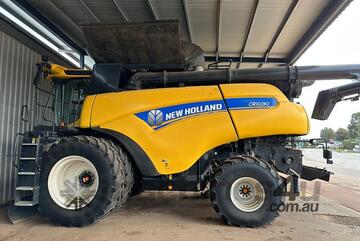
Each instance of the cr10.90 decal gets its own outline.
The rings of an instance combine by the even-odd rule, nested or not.
[[[228,109],[231,110],[251,109],[265,109],[274,107],[278,104],[276,98],[228,98],[226,99],[225,99]]]
[[[192,116],[210,113],[215,112],[231,110],[252,109],[263,109],[275,107],[278,101],[274,98],[229,98],[224,100],[226,101],[220,100],[206,101],[200,102],[196,102],[165,107],[142,112],[136,114],[136,116],[147,123],[151,127],[154,129],[158,129],[176,121]]]

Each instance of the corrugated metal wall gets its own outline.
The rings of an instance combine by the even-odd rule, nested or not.
[[[39,54],[4,33],[0,31],[0,205],[9,201],[12,197],[14,182],[15,169],[12,165],[14,146],[14,140],[17,133],[25,131],[30,127],[20,120],[21,108],[23,104],[28,104],[30,112],[30,117],[33,124],[35,118],[33,110],[35,101],[34,94],[35,89],[32,84],[32,80],[35,73],[35,63],[39,61],[41,57]]]

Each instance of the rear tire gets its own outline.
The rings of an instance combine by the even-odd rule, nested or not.
[[[211,188],[210,197],[215,210],[225,223],[232,225],[239,226],[256,227],[271,223],[278,214],[276,207],[281,204],[281,196],[282,184],[282,180],[275,170],[271,166],[257,158],[249,156],[237,156],[226,161],[216,170],[210,184]]]
[[[124,160],[110,144],[106,139],[85,136],[76,136],[62,139],[58,144],[53,144],[48,152],[44,153],[40,178],[40,194],[39,209],[44,214],[55,224],[66,226],[74,226],[79,227],[88,225],[97,221],[114,210],[117,205],[122,204],[127,199],[123,197],[125,186],[125,173]]]

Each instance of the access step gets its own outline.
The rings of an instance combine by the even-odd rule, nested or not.
[[[23,143],[20,145],[25,146],[37,146],[37,143]]]
[[[23,176],[25,175],[26,176],[32,176],[37,174],[37,172],[29,172],[25,171],[21,171],[16,174]]]
[[[38,186],[34,187],[35,186],[19,186],[15,188],[17,189],[15,190],[20,191],[32,191],[36,189],[37,187],[38,189]]]
[[[34,157],[20,157],[20,160],[36,160],[36,158]]]
[[[18,201],[13,205],[23,207],[31,207],[36,205],[38,204],[32,201]]]

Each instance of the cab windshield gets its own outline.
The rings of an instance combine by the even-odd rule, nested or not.
[[[72,124],[80,118],[81,110],[85,97],[85,93],[86,85],[83,79],[77,79],[69,80],[59,82],[55,83],[54,87],[55,91],[54,106],[54,111],[55,117],[54,121],[56,126],[67,126]]]

